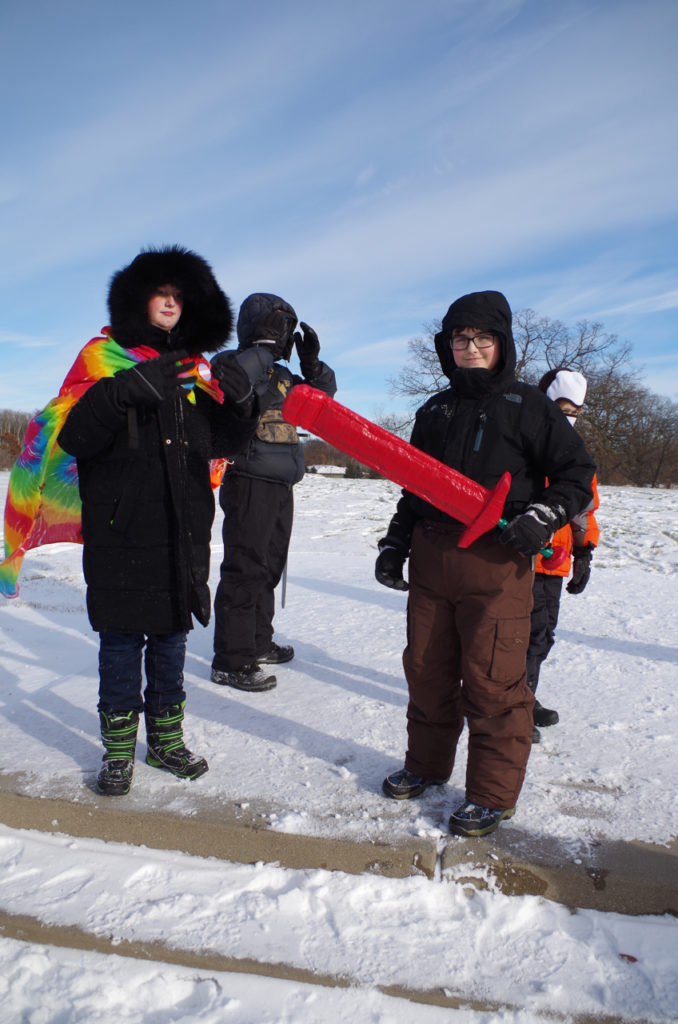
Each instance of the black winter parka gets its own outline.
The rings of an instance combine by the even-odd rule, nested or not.
[[[228,470],[228,474],[237,474],[292,486],[296,484],[303,478],[305,471],[303,451],[295,428],[282,419],[281,409],[286,395],[297,384],[306,383],[333,397],[337,390],[336,378],[333,370],[323,362],[319,360],[317,376],[310,380],[293,373],[286,367],[278,363],[273,364],[267,390],[269,395],[264,400],[267,407],[256,433],[244,452],[236,456]]]
[[[114,378],[105,378],[92,385],[70,413],[58,440],[62,448],[76,456],[82,505],[83,567],[87,588],[87,609],[93,630],[163,634],[191,629],[191,613],[203,626],[209,622],[211,603],[208,586],[211,529],[215,510],[209,463],[210,458],[231,456],[249,442],[257,421],[241,420],[197,389],[195,406],[180,391],[154,409],[136,409],[138,432],[137,446],[131,444],[127,412],[115,403]]]
[[[596,468],[580,438],[557,405],[549,400],[537,387],[515,380],[515,353],[509,305],[501,293],[487,292],[468,295],[454,303],[443,321],[443,330],[436,337],[436,346],[444,372],[449,376],[451,387],[431,397],[417,412],[411,439],[411,444],[490,490],[505,472],[511,473],[512,481],[502,515],[509,520],[535,502],[550,506],[559,516],[556,528],[568,522],[592,500],[591,482]],[[502,346],[501,362],[495,373],[482,369],[463,370],[455,366],[450,344],[453,327],[474,327],[499,333]],[[410,492],[404,491],[385,537],[379,546],[392,546],[406,556],[409,552],[413,528],[418,520],[453,521],[446,514]]]
[[[229,404],[220,404],[196,386],[194,404],[181,387],[155,407],[128,407],[120,401],[117,377],[101,378],[87,390],[69,413],[58,439],[61,448],[76,457],[82,507],[83,565],[87,588],[87,608],[93,630],[153,634],[187,631],[192,627],[192,615],[205,626],[209,620],[211,605],[208,583],[211,528],[216,507],[210,480],[210,458],[232,456],[248,444],[256,427],[256,419],[240,419]],[[180,349],[193,355],[222,347],[232,328],[231,308],[206,263],[194,253],[175,247],[141,254],[113,278],[109,298],[112,337],[125,348],[146,344],[159,351]],[[183,294],[183,309],[176,336],[148,325],[147,304],[150,297],[162,284],[175,284]]]

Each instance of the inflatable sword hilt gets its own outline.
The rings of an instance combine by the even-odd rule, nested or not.
[[[548,569],[553,570],[557,569],[568,558],[568,553],[566,548],[558,545],[552,548],[548,546],[543,547],[539,553],[545,560],[549,562]],[[497,525],[502,530],[508,526],[509,521],[503,517],[498,520]]]

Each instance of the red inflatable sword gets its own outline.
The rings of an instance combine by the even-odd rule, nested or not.
[[[303,383],[291,388],[282,406],[282,415],[287,422],[302,427],[463,523],[467,526],[457,545],[464,549],[495,526],[505,527],[506,521],[500,518],[511,483],[511,475],[505,472],[491,491],[337,402],[324,393]],[[566,556],[564,548],[545,549],[541,554],[550,559],[550,568],[556,568]]]

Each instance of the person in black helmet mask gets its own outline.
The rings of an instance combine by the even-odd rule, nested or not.
[[[87,609],[92,628],[99,633],[99,717],[105,755],[96,785],[101,794],[126,795],[132,782],[139,718],[145,717],[148,765],[165,769],[182,779],[197,779],[208,770],[207,761],[184,746],[183,734],[185,694],[183,673],[187,636],[194,619],[206,626],[212,609],[208,583],[211,530],[215,508],[209,468],[212,458],[231,456],[246,445],[256,428],[258,410],[251,387],[273,363],[272,353],[261,353],[263,362],[249,367],[233,352],[223,354],[215,379],[201,353],[218,351],[227,342],[233,326],[230,304],[205,260],[187,249],[175,246],[145,250],[112,277],[108,300],[111,325],[85,347],[68,378],[81,394],[68,413],[58,436],[59,447],[75,458],[82,509],[83,566],[87,587]],[[85,367],[83,381],[71,381],[76,367]],[[142,694],[142,662],[147,682]]]
[[[274,590],[280,580],[286,562],[293,521],[293,488],[302,478],[305,471],[302,447],[295,428],[282,419],[281,407],[288,392],[295,384],[306,383],[333,397],[337,390],[334,371],[319,359],[320,346],[317,334],[307,323],[300,323],[301,331],[296,333],[297,316],[291,305],[275,294],[254,292],[241,304],[237,324],[239,351],[242,359],[264,349],[273,351],[276,359],[288,360],[296,347],[302,376],[295,374],[276,360],[266,381],[256,386],[257,401],[262,414],[254,437],[245,451],[235,457],[227,469],[220,490],[220,503],[224,513],[223,533],[224,555],[214,606],[215,618],[214,647],[211,678],[215,683],[253,692],[267,691],[276,686],[276,676],[261,666],[281,664],[294,658],[293,646],[275,644],[273,623],[275,608]]]
[[[430,398],[417,412],[411,444],[487,488],[493,488],[507,470],[513,478],[503,512],[509,526],[482,536],[464,550],[457,545],[465,526],[405,490],[380,547],[375,570],[378,581],[396,589],[408,589],[402,570],[409,556],[409,587],[406,648],[402,659],[409,689],[408,744],[404,767],[383,780],[384,793],[397,800],[417,797],[432,785],[443,785],[451,775],[464,718],[468,726],[468,754],[464,802],[450,815],[449,831],[460,836],[485,836],[514,814],[531,747],[534,697],[526,682],[526,655],[530,632],[534,558],[554,532],[590,503],[594,467],[582,443],[557,407],[537,388],[515,380],[516,357],[509,303],[499,291],[483,291],[462,296],[450,305],[435,340],[437,355],[451,386]]]

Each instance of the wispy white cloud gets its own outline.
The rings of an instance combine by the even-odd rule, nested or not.
[[[656,372],[651,369],[648,372],[646,361],[641,364],[643,371],[643,384],[653,393],[667,398],[674,402],[678,402],[678,370],[674,369],[674,372],[667,372],[665,367],[660,371]]]
[[[542,269],[533,269],[524,275],[519,273],[515,279],[515,288],[522,298],[532,296],[527,304],[550,316],[567,321],[582,319],[632,323],[650,315],[670,312],[678,306],[678,293],[674,286],[675,274],[670,271],[657,272],[652,266],[644,266],[630,258],[626,251],[609,250],[565,267],[559,266]]]
[[[678,352],[671,352],[658,356],[647,356],[643,361],[650,370],[655,366],[660,365],[663,367],[669,366],[678,367]],[[678,381],[675,386],[678,391]]]
[[[5,163],[0,191],[6,252],[0,325],[7,336],[48,337],[51,315],[72,348],[91,316],[97,331],[109,274],[148,242],[180,241],[207,255],[234,303],[254,289],[281,291],[315,325],[347,378],[369,365],[374,381],[406,356],[406,341],[465,289],[502,286],[516,306],[531,305],[552,316],[607,319],[624,329],[641,316],[666,317],[675,309],[675,233],[678,203],[674,182],[677,151],[675,38],[678,9],[670,0],[621,0],[613,6],[576,0],[548,6],[533,0],[424,0],[416,5],[392,0],[323,5],[307,0],[239,8],[200,0],[190,9],[174,1],[91,9],[87,18],[69,1],[45,13],[43,34],[21,55],[30,9],[16,9],[17,49],[0,70],[9,85],[21,80],[23,109],[3,138]],[[159,11],[172,27],[171,61],[158,20]]]
[[[631,313],[640,315],[678,309],[678,287],[669,291],[657,294],[645,295],[637,299],[603,311],[603,313],[618,314]]]
[[[46,336],[33,336],[16,332],[6,331],[0,330],[0,345],[12,346],[14,348],[26,349],[41,348],[52,348],[57,344],[54,338]]]
[[[408,356],[408,345],[411,335],[389,338],[374,342],[363,342],[358,338],[354,338],[349,345],[343,344],[336,352],[332,351],[332,363],[335,368],[340,369],[345,366],[349,366],[367,371],[377,366],[380,370],[386,367],[400,365]]]
[[[118,83],[101,115],[62,134],[24,183],[31,208],[21,210],[13,243],[41,265],[59,258],[66,263],[93,248],[92,222],[111,244],[130,235],[145,238],[206,215],[231,224],[246,259],[248,216],[259,207],[274,210],[270,230],[277,243],[275,196],[279,195],[278,217],[286,220],[296,204],[299,236],[308,238],[299,255],[333,271],[351,247],[359,274],[376,266],[392,274],[394,264],[423,266],[442,257],[451,231],[460,236],[473,232],[478,239],[477,260],[486,260],[488,234],[494,247],[540,245],[551,233],[555,245],[589,224],[592,230],[623,224],[658,210],[676,210],[671,175],[652,156],[666,136],[668,102],[633,127],[633,146],[615,123],[621,104],[628,118],[638,105],[637,79],[599,44],[605,21],[593,21],[579,46],[598,53],[595,65],[583,63],[561,88],[574,16],[507,39],[476,22],[460,38],[471,50],[472,63],[453,36],[432,61],[408,65],[399,76],[368,82],[359,95],[339,92],[326,109],[312,96],[323,116],[299,116],[285,105],[307,93],[320,69],[345,67],[341,56],[353,28],[344,16],[315,17],[301,4],[303,17],[288,21],[272,10],[268,34],[249,26],[241,47],[225,47],[229,59],[183,70],[159,112],[154,63]],[[360,22],[368,41],[388,7],[381,3]],[[444,4],[426,5],[415,27],[433,14],[440,18]],[[287,51],[296,53],[282,75],[270,73]],[[452,5],[458,26],[470,13],[467,4]],[[509,24],[522,5],[499,4]],[[317,204],[306,200],[321,193],[323,181],[335,191]],[[204,173],[211,160],[222,165],[218,176]],[[597,129],[582,132],[581,114],[588,109],[590,127]],[[314,44],[297,56],[299,35]],[[252,46],[262,73],[252,75]],[[270,149],[264,135],[278,122]],[[554,56],[550,45],[561,36],[561,47]],[[182,168],[197,178],[191,189]],[[643,181],[645,196],[636,196],[638,181]],[[39,231],[47,244],[33,244]]]

